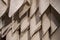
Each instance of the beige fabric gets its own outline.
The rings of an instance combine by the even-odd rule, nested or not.
[[[27,27],[28,29],[29,24],[29,20],[27,14],[21,21],[21,32],[23,32]]]
[[[33,40],[40,40],[39,32],[38,32],[30,39]]]
[[[51,33],[52,33],[58,28],[59,24],[57,21],[57,20],[53,14],[51,14]]]
[[[28,31],[26,31],[20,38],[20,40],[28,40],[29,35],[28,37]]]
[[[6,4],[7,5],[8,4],[8,0],[3,0]]]
[[[24,0],[10,0],[10,7],[9,11],[10,9],[9,13],[9,17],[10,17],[21,7],[24,2]]]
[[[0,18],[0,30],[3,26],[2,21]]]
[[[36,27],[36,20],[35,15],[34,15],[31,20],[30,23],[30,31],[31,37],[34,33],[34,31]]]
[[[60,33],[59,35],[60,31],[60,26],[56,31],[51,37],[51,40],[60,40]]]
[[[59,15],[60,11],[60,10],[59,6],[60,8],[59,2],[60,4],[60,0],[0,0],[0,40],[59,40],[60,38],[59,39],[60,35],[59,36],[60,32],[59,29],[60,31],[60,13]]]
[[[43,14],[48,7],[49,5],[49,0],[39,0],[39,9],[41,16]]]
[[[45,34],[49,28],[50,26],[50,20],[48,16],[50,16],[45,13],[42,18],[42,28],[43,34]]]
[[[16,31],[17,28],[19,28],[20,23],[18,23],[17,21],[15,22],[14,23],[11,27],[12,27],[12,34],[15,30]]]
[[[25,4],[23,8],[22,7],[22,11],[19,12],[19,16],[21,19],[21,15],[22,16],[27,12],[30,7],[29,5]]]
[[[56,8],[56,10],[60,15],[60,0],[50,0],[50,4],[52,5],[55,10]]]
[[[47,32],[43,38],[41,39],[44,40],[50,40],[49,36],[49,32],[47,30]]]
[[[7,6],[0,0],[0,17],[4,14],[7,9]]]
[[[19,34],[17,30],[14,34],[12,34],[12,30],[9,30],[11,31],[7,34],[6,39],[7,40],[19,40]]]
[[[30,17],[35,13],[38,7],[37,0],[32,0],[32,2],[30,12]]]
[[[15,24],[13,22],[11,23],[5,27],[3,28],[2,29],[2,35],[3,33],[2,37],[6,36],[9,31],[11,28],[12,24]],[[6,30],[7,30],[7,31],[6,32]],[[4,32],[5,32],[5,33],[4,34]]]

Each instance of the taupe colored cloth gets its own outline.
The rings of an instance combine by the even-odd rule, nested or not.
[[[24,2],[24,0],[10,0],[10,6],[9,13],[9,17],[10,17],[21,7]]]
[[[60,10],[59,6],[60,8],[59,2],[60,4],[60,0],[0,0],[0,39],[3,40],[59,40],[60,38],[59,39],[60,35],[59,36],[60,32],[59,29],[60,31],[60,13],[59,15],[60,11]]]
[[[0,0],[0,17],[5,13],[7,9],[7,5],[6,5]]]
[[[60,14],[60,0],[50,0],[50,3],[55,10]]]

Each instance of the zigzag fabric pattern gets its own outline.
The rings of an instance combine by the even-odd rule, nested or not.
[[[60,0],[0,0],[0,40],[60,40]]]

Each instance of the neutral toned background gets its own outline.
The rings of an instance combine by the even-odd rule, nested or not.
[[[0,40],[60,40],[60,0],[0,0]]]

